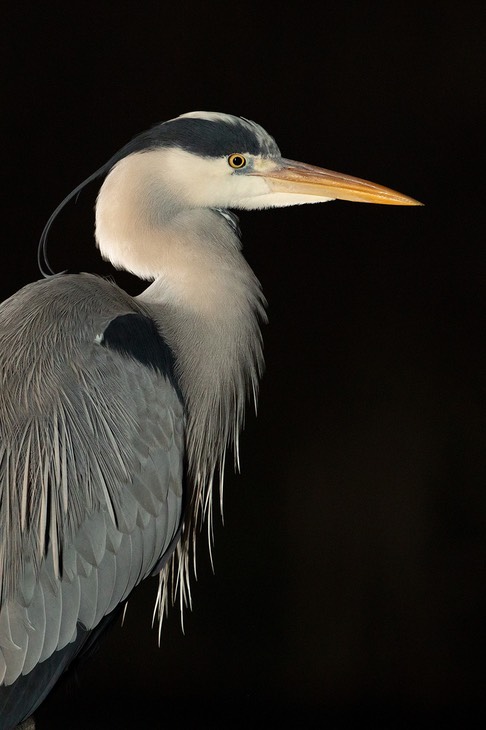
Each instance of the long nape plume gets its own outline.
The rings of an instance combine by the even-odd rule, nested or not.
[[[39,240],[37,255],[38,268],[44,278],[48,278],[56,273],[51,266],[49,260],[47,252],[48,236],[52,225],[54,221],[65,206],[69,202],[81,192],[85,187],[98,178],[108,173],[112,165],[111,161],[104,165],[82,182],[67,195],[55,209],[49,218],[43,230]]]
[[[132,153],[152,149],[157,146],[155,136],[151,134],[151,130],[137,136],[125,145],[118,151],[105,163],[72,190],[59,204],[50,216],[44,227],[39,240],[37,258],[39,271],[45,279],[57,273],[51,268],[47,252],[48,240],[48,236],[53,223],[59,214],[63,209],[71,200],[79,195],[81,191],[91,183],[101,177],[106,177],[115,164]]]

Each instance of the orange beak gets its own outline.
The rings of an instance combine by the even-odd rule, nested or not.
[[[282,159],[274,169],[255,171],[250,174],[264,177],[272,192],[316,196],[331,199],[338,199],[350,201],[392,205],[413,206],[423,205],[419,201],[388,188],[359,178],[328,170],[315,166],[286,159]]]

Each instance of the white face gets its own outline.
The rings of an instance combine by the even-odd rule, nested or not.
[[[231,156],[216,158],[202,157],[178,148],[161,149],[142,153],[148,163],[148,158],[152,156],[151,165],[152,171],[159,168],[166,187],[189,207],[216,207],[251,210],[273,207],[281,207],[309,203],[325,202],[333,198],[324,196],[274,191],[272,181],[265,178],[281,166],[280,161],[249,154],[241,150],[235,150],[232,154],[237,155],[245,161],[244,166],[236,169],[230,165]]]

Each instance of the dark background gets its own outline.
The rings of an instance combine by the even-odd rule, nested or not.
[[[310,727],[414,727],[453,718],[462,725],[478,710],[483,717],[486,661],[484,389],[484,216],[485,29],[479,3],[244,3],[162,2],[16,4],[2,11],[2,266],[2,296],[37,278],[36,243],[46,219],[58,202],[132,136],[157,122],[194,109],[226,111],[256,120],[275,136],[284,155],[374,180],[424,201],[425,208],[396,208],[339,203],[241,215],[246,256],[261,280],[270,305],[265,338],[267,367],[257,420],[250,413],[242,440],[242,476],[226,475],[225,526],[216,521],[213,576],[203,537],[199,546],[198,581],[193,583],[193,611],[185,613],[185,636],[175,608],[163,628],[161,649],[150,627],[156,580],[144,585],[129,604],[127,618],[71,683],[54,692],[38,714],[38,729],[172,727],[273,727],[285,720]],[[92,243],[94,185],[63,213],[50,234],[50,259],[55,268],[111,273]],[[117,280],[135,294],[142,286],[130,277],[117,275]]]

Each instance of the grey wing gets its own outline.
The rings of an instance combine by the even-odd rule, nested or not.
[[[34,374],[25,373],[25,391],[15,393],[14,403],[2,402],[4,434],[0,446],[0,496],[3,503],[0,524],[2,530],[0,630],[0,683],[7,690],[43,664],[48,669],[51,685],[57,680],[56,656],[61,669],[68,663],[86,633],[98,626],[153,569],[163,555],[172,549],[181,524],[184,434],[182,403],[169,377],[149,363],[143,363],[122,348],[106,346],[101,336],[96,341],[84,343],[46,379],[50,395],[36,400],[33,395]],[[31,712],[50,688],[46,686],[44,694],[33,701]]]

